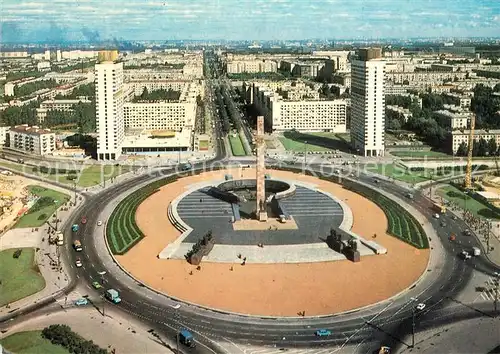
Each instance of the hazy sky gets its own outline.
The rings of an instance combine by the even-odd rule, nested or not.
[[[129,39],[242,39],[371,38],[396,37],[500,36],[500,0],[280,0],[126,0],[2,0],[0,7],[1,41],[51,40],[49,41],[122,38]]]

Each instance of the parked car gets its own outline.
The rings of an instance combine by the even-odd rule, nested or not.
[[[95,281],[91,283],[93,284],[92,285],[94,289],[98,289],[102,288],[101,284],[99,282]]]
[[[440,217],[440,216],[437,212],[435,215],[434,213],[434,218],[439,219]]]
[[[77,300],[76,299],[75,304],[77,306],[83,306],[88,305],[89,301],[85,298],[81,298]]]
[[[331,335],[331,331],[326,329],[320,329],[315,332],[315,334],[316,336],[321,337],[325,336],[329,336]]]
[[[421,311],[427,306],[423,303],[419,303],[416,307],[416,310]]]
[[[97,226],[102,226],[102,222],[100,219],[97,223]]]
[[[76,267],[78,268],[82,267],[83,264],[82,263],[81,259],[77,258],[75,262]]]

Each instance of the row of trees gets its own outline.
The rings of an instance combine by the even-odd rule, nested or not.
[[[64,95],[64,96],[59,94],[54,98],[58,99],[76,99],[79,97],[85,96],[90,98],[91,99],[95,98],[95,85],[94,83],[91,83],[87,84],[81,85],[77,87],[68,95]]]
[[[500,92],[500,84],[498,84],[493,88],[482,85],[477,85],[474,90],[474,96],[471,102],[471,109],[476,115],[476,127],[479,129],[500,129],[500,114],[498,113],[500,110],[500,97],[492,94],[496,92]]]
[[[61,72],[67,72],[77,70],[81,70],[95,67],[96,61],[89,61],[87,62],[79,63],[77,64],[64,66],[62,65],[55,65],[51,67],[52,71]]]
[[[223,96],[221,92],[221,88],[220,87],[216,89],[216,102],[219,112],[218,112],[220,115],[222,119],[222,129],[225,134],[226,134],[230,131],[231,127],[225,104],[223,98]]]
[[[71,112],[53,110],[47,112],[47,116],[42,124],[43,127],[50,128],[71,124],[77,125],[79,133],[83,134],[93,132],[96,130],[96,118],[95,105],[92,103],[81,103],[81,102],[73,106],[73,111]]]
[[[44,89],[50,89],[58,86],[58,84],[54,79],[50,79],[48,80],[36,81],[34,82],[25,84],[21,86],[15,86],[14,89],[14,96],[17,97],[21,97],[29,95],[37,91]]]
[[[68,352],[75,354],[107,354],[107,350],[99,347],[91,341],[86,340],[78,335],[77,333],[73,332],[69,326],[56,324],[45,328],[42,331],[42,337],[51,341],[52,344],[61,346],[68,350]]]
[[[29,104],[18,107],[14,106],[9,107],[3,111],[0,112],[0,124],[3,126],[12,126],[24,124],[33,125],[37,125],[37,120],[36,113],[35,109],[39,106],[39,102],[36,101]]]
[[[132,102],[149,101],[175,101],[179,100],[181,92],[170,89],[166,90],[164,89],[154,90],[150,92],[145,87],[141,95],[134,98]]]

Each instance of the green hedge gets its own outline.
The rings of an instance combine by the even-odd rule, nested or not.
[[[107,354],[107,350],[99,347],[91,341],[86,340],[78,335],[77,333],[73,332],[69,326],[56,324],[57,325],[51,325],[43,329],[42,333],[42,337],[51,341],[52,344],[61,346],[67,349],[71,354]]]
[[[369,199],[377,204],[384,212],[388,220],[388,228],[387,233],[419,249],[425,249],[429,248],[429,243],[426,235],[420,223],[407,211],[396,202],[386,197],[374,189],[370,188],[349,180],[335,176],[328,177],[320,175],[320,178],[334,183],[341,184],[346,188]],[[296,169],[284,167],[272,167],[275,169],[293,172],[297,172]],[[306,175],[315,175],[306,170]]]
[[[139,189],[126,197],[113,212],[109,219],[106,232],[108,243],[113,254],[123,255],[142,239],[144,235],[135,222],[135,215],[139,205],[150,196],[158,191],[160,187],[178,180],[178,176],[171,176],[152,183]]]

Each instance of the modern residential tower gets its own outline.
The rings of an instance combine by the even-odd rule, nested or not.
[[[385,121],[385,94],[384,90],[385,78],[385,64],[381,57],[381,48],[369,48],[367,49],[360,49],[358,58],[352,62],[351,68],[352,72],[351,91],[351,143],[358,153],[364,156],[383,156],[385,143],[384,139]]]
[[[122,143],[124,139],[124,132],[123,109],[124,100],[123,79],[123,63],[116,62],[118,55],[117,51],[104,51],[99,53],[99,62],[95,67],[96,107],[96,123],[98,136],[97,143],[97,156],[98,160],[115,160],[119,158],[122,152]]]

